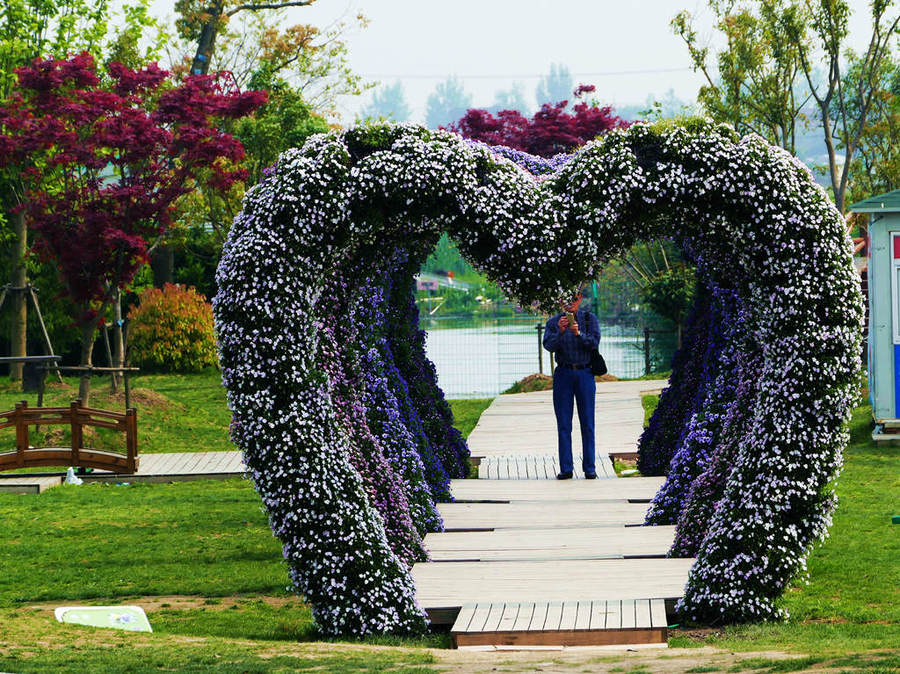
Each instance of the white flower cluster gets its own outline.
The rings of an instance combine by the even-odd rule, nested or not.
[[[220,290],[214,302],[224,379],[234,416],[233,435],[244,454],[276,535],[281,539],[295,586],[313,606],[317,622],[325,633],[414,632],[425,626],[407,568],[391,549],[383,521],[350,459],[352,441],[335,417],[331,379],[315,364],[321,328],[327,317],[316,314],[317,300],[341,261],[380,254],[385,259],[447,230],[466,257],[520,301],[548,307],[636,240],[671,236],[704,259],[713,284],[739,296],[746,324],[762,350],[757,393],[745,443],[739,443],[724,492],[699,550],[681,606],[696,619],[737,621],[776,618],[778,597],[802,567],[811,544],[825,533],[833,501],[826,487],[838,467],[859,359],[862,304],[843,221],[803,166],[755,136],[739,140],[730,129],[699,121],[665,129],[639,124],[589,143],[555,173],[539,181],[510,161],[453,135],[409,125],[381,125],[313,137],[302,149],[285,152],[269,178],[249,191],[224,252],[217,278]],[[363,394],[370,404],[386,392]]]

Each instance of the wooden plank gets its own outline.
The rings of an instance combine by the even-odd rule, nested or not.
[[[186,456],[186,459],[180,467],[182,474],[195,474],[202,473],[197,468],[204,463],[206,459],[207,452],[196,452]]]
[[[492,608],[492,603],[480,603],[475,605],[471,618],[464,631],[482,631]]]
[[[502,616],[497,627],[497,632],[510,631],[515,623],[518,616],[519,608],[519,604],[514,602],[504,604]]]
[[[521,603],[520,602],[516,620],[512,627],[512,631],[524,631],[528,630],[531,623],[534,612],[535,605],[532,601],[527,603]]]
[[[551,462],[540,461],[537,473],[544,476],[528,480],[500,480],[484,478],[478,480],[464,479],[451,481],[450,487],[456,501],[503,500],[552,501],[629,500],[651,500],[663,485],[664,478],[647,478],[643,477],[589,481],[559,481],[547,479],[556,476],[550,474],[546,467],[549,463],[551,470],[555,470],[555,459]],[[487,460],[481,466],[493,464],[493,460]]]
[[[209,456],[203,471],[205,473],[224,472],[224,463],[227,458],[222,456],[223,452],[209,452]]]
[[[641,527],[598,527],[538,529],[499,529],[491,531],[452,531],[427,535],[424,542],[434,562],[475,560],[482,561],[503,561],[557,559],[603,559],[629,557],[664,557],[674,542],[675,526]]]
[[[589,629],[592,615],[592,601],[580,601],[576,603],[576,614],[575,629],[580,630],[585,630]]]
[[[664,630],[648,629],[637,630],[575,630],[531,632],[533,631],[492,633],[467,633],[455,635],[456,642],[459,647],[488,646],[546,646],[569,647],[596,646],[618,646],[667,643]]]
[[[486,632],[494,632],[498,630],[505,606],[503,603],[491,603],[491,607],[482,629]]]
[[[562,602],[556,601],[547,602],[548,609],[544,625],[544,631],[553,631],[558,630],[561,622],[562,612]]]
[[[614,603],[601,600],[594,600],[591,604],[591,610],[588,629],[594,630],[606,628],[606,616],[609,604]]]
[[[243,462],[243,454],[239,451],[233,451],[228,460],[227,472],[244,475],[248,470]]]
[[[632,629],[636,627],[636,611],[635,600],[631,599],[623,599],[621,602],[621,629]]]
[[[214,473],[217,472],[226,472],[231,462],[231,457],[226,454],[226,452],[210,452],[211,456],[206,468],[206,472]]]
[[[215,460],[215,456],[211,456],[212,452],[201,452],[202,456],[199,458],[192,471],[195,474],[200,474],[207,473],[211,463]]]
[[[641,599],[635,601],[636,611],[636,615],[635,620],[637,628],[648,628],[652,626],[650,608],[650,599]]]
[[[42,493],[48,489],[58,486],[62,483],[62,477],[58,476],[35,474],[34,475],[18,476],[0,476],[0,492],[6,493],[29,494],[38,494]]]
[[[620,600],[612,600],[606,602],[606,608],[605,625],[604,629],[621,629],[622,619],[621,609],[622,601]]]
[[[454,632],[464,632],[468,630],[476,611],[478,604],[468,604],[463,606],[456,618],[451,631]],[[476,629],[475,631],[480,631]]]
[[[558,630],[574,630],[576,626],[578,602],[576,601],[564,601],[562,607],[562,612]]]
[[[647,508],[645,504],[635,504],[624,502],[584,502],[575,507],[563,503],[556,507],[548,507],[547,502],[518,502],[514,503],[438,503],[438,509],[443,518],[446,530],[458,530],[520,528],[585,527],[639,525],[643,524]]]
[[[549,480],[556,478],[552,469],[554,464],[547,459],[550,457],[546,457],[541,461],[543,473],[543,478]]]
[[[668,623],[665,608],[665,601],[661,599],[650,600],[651,626],[654,628],[668,628]]]
[[[549,604],[546,602],[537,602],[534,607],[531,622],[528,628],[529,631],[541,631],[545,629],[545,624],[547,619]]]
[[[490,562],[420,563],[413,566],[412,575],[417,591],[417,599],[423,608],[459,608],[467,603],[494,602],[544,602],[567,601],[573,597],[584,596],[588,589],[591,595],[609,600],[643,599],[647,619],[635,627],[649,627],[649,604],[646,598],[675,599],[682,597],[692,559],[639,559],[527,561],[523,562]]]
[[[492,477],[490,471],[490,467],[492,464],[492,462],[486,459],[482,459],[478,467],[478,479],[489,479]]]
[[[168,453],[159,455],[155,454],[150,455],[146,454],[142,456],[141,466],[139,472],[140,475],[170,475],[175,473],[177,468],[183,460],[183,453]]]

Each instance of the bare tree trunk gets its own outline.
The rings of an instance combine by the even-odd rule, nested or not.
[[[97,320],[92,320],[87,324],[82,326],[81,351],[81,359],[80,366],[89,368],[92,364],[92,352],[95,339],[97,324]],[[81,376],[79,386],[79,398],[84,406],[88,406],[89,402],[91,387],[91,374],[90,370],[85,370]]]
[[[217,36],[218,26],[223,10],[223,2],[220,0],[215,0],[206,11],[209,16],[207,22],[203,25],[199,39],[196,53],[192,63],[190,74],[195,75],[201,74],[204,75],[208,74],[209,67],[214,48],[215,41]]]
[[[114,367],[124,367],[124,352],[123,325],[121,299],[121,290],[117,290],[113,303],[114,311],[113,342],[112,349]],[[113,373],[113,379],[118,383],[119,377],[124,377],[124,373]]]
[[[27,250],[27,231],[24,212],[11,213],[11,223],[14,235],[11,259],[12,274],[10,281],[11,285],[16,288],[24,288],[27,283],[27,277],[25,263],[25,257]],[[14,357],[23,357],[27,355],[27,300],[24,290],[20,290],[11,292],[12,316],[10,331],[10,355]],[[13,382],[22,380],[23,363],[10,364],[10,378]]]
[[[174,250],[169,244],[164,243],[157,247],[151,257],[151,269],[153,273],[153,283],[156,288],[161,288],[167,283],[173,283],[174,275]]]

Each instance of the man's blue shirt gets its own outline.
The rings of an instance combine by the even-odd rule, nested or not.
[[[575,314],[580,333],[577,337],[571,329],[567,329],[564,333],[560,334],[558,325],[559,321],[564,314],[558,314],[547,320],[543,341],[544,348],[556,354],[557,363],[561,364],[585,366],[590,364],[590,355],[593,349],[597,347],[600,339],[600,328],[598,318],[589,312],[580,310]]]

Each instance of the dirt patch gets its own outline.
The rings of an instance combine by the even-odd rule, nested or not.
[[[164,395],[155,391],[144,388],[135,388],[131,390],[131,405],[137,408],[142,412],[151,412],[155,410],[180,409],[185,408],[181,405],[173,401]],[[116,393],[109,396],[109,400],[114,403],[124,407],[125,403],[125,396],[124,391],[121,387]]]
[[[553,377],[543,374],[532,374],[522,379],[514,384],[508,389],[503,392],[507,394],[522,393],[549,390],[553,388]],[[595,381],[600,382],[612,382],[619,381],[619,378],[607,373],[601,376],[595,377]]]
[[[679,649],[640,649],[587,647],[536,651],[478,651],[456,650],[449,651],[433,650],[438,666],[450,666],[454,672],[476,673],[501,671],[506,672],[642,672],[686,673],[690,671],[723,672],[754,671],[760,669],[749,662],[746,671],[740,664],[747,660],[791,660],[804,658],[804,655],[776,651],[736,653],[710,647]],[[824,664],[798,669],[804,672],[838,672],[840,668],[831,668]]]
[[[244,596],[210,597],[183,595],[172,595],[168,596],[146,596],[130,598],[126,597],[98,600],[76,600],[34,603],[21,608],[44,611],[51,613],[59,606],[69,606],[74,604],[93,605],[110,605],[123,604],[140,606],[147,612],[164,609],[169,610],[184,610],[202,607],[209,610],[226,609],[245,603],[260,601],[272,607],[279,607],[304,603],[299,598],[288,596],[283,597],[254,595]]]

